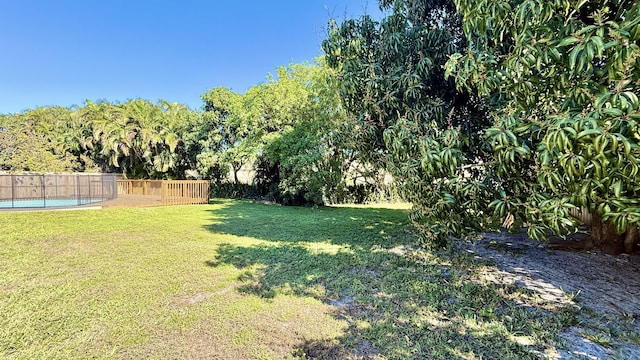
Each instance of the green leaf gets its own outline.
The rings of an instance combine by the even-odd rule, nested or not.
[[[600,129],[588,129],[582,131],[577,134],[576,139],[580,139],[587,136],[594,135],[602,134],[602,130]]]
[[[602,109],[602,113],[612,116],[617,117],[621,116],[623,113],[621,109],[610,107],[612,108],[608,108]]]
[[[622,93],[631,103],[633,107],[634,108],[638,108],[638,99],[637,95],[634,92],[630,91],[626,91]]]
[[[578,61],[579,56],[582,52],[581,47],[575,46],[577,47],[574,47],[570,54],[569,59],[569,69],[567,70],[574,71],[575,71],[576,65],[577,59]],[[581,71],[581,69],[577,69],[577,71]]]
[[[600,108],[607,103],[611,95],[612,94],[608,91],[605,91],[605,92],[601,94],[597,97],[596,102],[595,104],[596,108]]]
[[[557,46],[560,47],[562,47],[574,44],[580,41],[578,38],[571,36],[566,38],[565,38],[560,41]]]
[[[622,192],[622,185],[621,181],[617,180],[613,185],[614,195],[618,198],[621,196]]]
[[[598,58],[602,58],[605,47],[604,43],[601,37],[599,36],[593,36],[589,39],[593,44]]]

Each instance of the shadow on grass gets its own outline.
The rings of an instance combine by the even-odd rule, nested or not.
[[[537,354],[553,347],[554,335],[562,325],[562,315],[553,314],[533,306],[518,306],[513,299],[529,296],[521,288],[480,282],[473,277],[474,268],[483,266],[461,256],[445,256],[408,250],[415,239],[410,235],[405,212],[400,210],[364,208],[296,208],[238,202],[212,212],[214,223],[207,228],[211,231],[256,239],[252,245],[222,244],[207,265],[214,267],[229,264],[241,270],[239,291],[269,299],[282,294],[314,297],[334,306],[336,316],[348,323],[348,331],[337,343],[330,341],[307,341],[292,349],[292,354],[304,358],[371,358],[378,354],[388,358],[440,358],[445,359],[486,358],[515,359],[538,358]]]
[[[337,245],[342,244],[350,246],[370,247],[376,244],[386,249],[408,241],[415,241],[409,231],[407,215],[404,210],[381,208],[348,208],[326,207],[315,208],[291,207],[243,201],[225,207],[219,211],[214,212],[213,224],[207,228],[213,232],[230,234],[238,236],[245,236],[268,241],[291,242],[329,242]]]

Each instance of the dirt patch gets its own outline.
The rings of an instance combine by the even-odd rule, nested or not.
[[[353,303],[354,299],[355,298],[348,296],[346,296],[338,299],[328,300],[329,305],[339,308],[343,308],[344,307],[349,306]]]
[[[213,296],[214,294],[210,292],[201,292],[203,293],[198,293],[191,295],[186,295],[178,297],[175,301],[176,304],[180,306],[193,305],[200,303],[207,300]]]
[[[577,324],[561,334],[565,349],[560,349],[557,359],[583,358],[592,359],[611,358],[640,359],[640,255],[622,255],[617,257],[595,252],[583,252],[551,250],[544,244],[531,240],[525,235],[516,235],[504,233],[490,233],[485,235],[483,241],[458,243],[461,250],[466,251],[480,260],[492,260],[499,270],[486,275],[490,281],[503,284],[508,283],[523,287],[535,292],[544,300],[545,306],[554,307],[573,305],[580,307]]]
[[[362,340],[355,349],[354,354],[355,359],[373,359],[379,354],[379,350],[374,346],[366,340]]]

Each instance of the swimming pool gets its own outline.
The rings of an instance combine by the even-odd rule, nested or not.
[[[0,208],[38,208],[78,206],[102,201],[104,200],[100,199],[85,199],[81,200],[75,199],[38,199],[36,200],[26,200],[4,201],[0,201]]]

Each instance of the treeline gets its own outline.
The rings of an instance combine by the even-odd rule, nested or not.
[[[222,87],[211,89],[202,95],[203,106],[200,111],[191,110],[184,105],[162,101],[155,103],[140,99],[119,103],[87,101],[84,105],[71,108],[55,107],[41,107],[16,114],[0,115],[0,171],[13,172],[31,171],[36,172],[91,171],[122,173],[126,178],[158,179],[183,179],[191,177],[211,179],[217,195],[246,195],[265,197],[287,204],[322,204],[328,202],[362,201],[383,189],[383,170],[362,161],[354,144],[354,122],[348,120],[340,99],[334,71],[320,62],[316,64],[295,64],[278,68],[275,76],[241,94]],[[239,184],[237,173],[244,166],[251,166],[257,173],[253,184]]]
[[[117,172],[133,178],[183,178],[187,170],[196,166],[197,141],[187,137],[188,129],[199,125],[199,114],[182,105],[163,101],[156,103],[139,99],[120,103],[99,102],[95,103],[88,101],[82,106],[72,108],[54,107],[41,107],[21,113],[0,116],[0,170],[11,172],[33,171],[38,172],[89,171]]]

